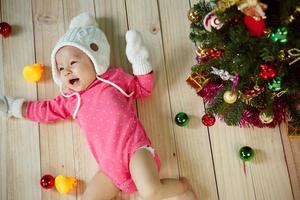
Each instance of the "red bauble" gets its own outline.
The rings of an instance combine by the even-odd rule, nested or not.
[[[51,175],[47,175],[49,174],[42,176],[41,180],[40,178],[40,183],[41,187],[45,189],[49,189],[53,187],[55,183],[55,180],[53,176]]]
[[[278,73],[277,71],[278,70],[274,68],[274,67],[267,64],[265,64],[261,65],[261,67],[260,76],[265,80],[271,79],[276,77]]]
[[[3,22],[1,23],[0,24],[0,34],[4,37],[8,37],[11,33],[11,27],[8,23],[4,22]]]
[[[261,17],[257,19],[251,16],[247,16],[247,14],[244,18],[244,23],[249,32],[252,36],[256,36],[257,37],[262,36],[266,33],[264,33],[265,27],[265,20],[262,18]]]
[[[202,122],[205,126],[210,127],[208,126],[213,126],[215,122],[215,117],[213,115],[209,114],[205,114],[205,116],[204,114],[202,118]]]

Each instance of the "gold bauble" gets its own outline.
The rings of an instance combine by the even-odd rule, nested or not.
[[[229,104],[234,104],[232,103],[236,102],[238,96],[237,93],[235,93],[231,94],[231,91],[226,91],[223,96],[224,101]]]
[[[274,115],[272,114],[267,114],[264,112],[260,112],[259,117],[260,121],[265,124],[268,124],[272,122],[274,118]]]
[[[193,8],[191,8],[188,12],[188,19],[193,23],[198,23],[200,20],[199,12]]]

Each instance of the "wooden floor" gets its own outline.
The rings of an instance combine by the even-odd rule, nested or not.
[[[197,0],[51,0],[1,0],[1,13],[2,21],[8,21],[13,27],[12,37],[0,40],[0,93],[30,99],[39,99],[52,98],[60,93],[51,78],[50,68],[46,69],[44,78],[38,84],[26,83],[22,77],[22,67],[28,64],[41,63],[49,67],[51,49],[58,39],[67,29],[71,18],[83,11],[88,11],[94,14],[101,27],[105,32],[112,47],[111,66],[121,66],[130,73],[130,66],[125,56],[125,32],[129,29],[136,29],[141,32],[149,49],[155,72],[155,87],[152,97],[137,102],[138,114],[160,155],[163,163],[161,173],[161,177],[173,177],[184,176],[190,178],[193,186],[202,199],[243,200],[283,200],[300,199],[300,139],[287,139],[286,125],[273,129],[245,129],[229,127],[219,121],[212,127],[208,129],[200,122],[204,111],[203,102],[185,82],[191,67],[194,63],[194,46],[189,40],[189,22],[186,16],[189,9]],[[95,173],[97,168],[82,133],[74,122],[67,121],[46,125],[20,120],[1,118],[0,126],[0,200],[71,200],[80,199],[86,184]],[[68,195],[62,195],[53,190],[42,190],[39,185],[40,176],[46,174],[74,176],[82,181],[77,190]],[[256,150],[255,159],[244,166],[238,155],[239,148],[247,144]],[[185,112],[192,118],[188,127],[179,127],[174,122],[174,116],[181,111]],[[135,199],[121,193],[117,199]]]

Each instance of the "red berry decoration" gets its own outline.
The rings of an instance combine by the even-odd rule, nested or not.
[[[246,90],[244,93],[244,96],[247,98],[252,98],[258,96],[265,91],[265,88],[257,85],[258,86],[254,86],[253,89]]]
[[[265,80],[272,79],[276,77],[278,73],[276,68],[274,68],[274,67],[267,64],[265,64],[261,65],[261,67],[260,76]]]
[[[249,33],[253,36],[260,37],[258,36],[263,36],[265,33],[265,20],[262,18],[260,17],[256,18],[258,17],[247,16],[247,14],[244,18],[244,23],[246,27],[247,28]]]
[[[0,23],[0,34],[4,37],[6,38],[7,37],[11,34],[11,27],[8,23],[4,22]]]
[[[53,176],[51,175],[47,175],[49,174],[42,176],[41,180],[40,178],[40,183],[41,187],[45,189],[49,189],[53,187],[55,184],[55,180]]]
[[[207,49],[206,54],[212,58],[217,58],[223,55],[224,54],[224,50],[220,49],[211,49],[209,50],[208,51]]]
[[[209,127],[214,125],[215,123],[215,117],[213,115],[209,114],[205,114],[205,116],[204,114],[202,118],[202,122],[205,126]]]

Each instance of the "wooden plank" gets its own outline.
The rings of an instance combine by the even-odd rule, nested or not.
[[[219,122],[210,129],[213,153],[217,179],[219,194],[221,199],[293,199],[290,184],[280,137],[278,129],[244,129],[232,127],[227,127],[223,122]],[[243,163],[239,158],[238,152],[241,147],[246,145],[255,149],[256,154],[254,160],[250,162],[246,162],[244,167]]]
[[[0,168],[1,190],[0,199],[12,199],[16,200],[27,199],[40,199],[39,179],[40,169],[38,125],[23,120],[13,119],[6,119],[2,118],[0,126],[0,131],[1,139],[0,143],[1,149]],[[3,84],[1,87],[1,94],[34,99],[36,98],[36,84],[26,83],[22,76],[22,69],[24,65],[34,63],[34,51],[33,30],[31,8],[30,2],[23,0],[1,0],[1,12],[2,20],[7,22],[12,25],[12,35],[5,39],[3,37],[1,48],[1,70],[0,79]]]
[[[291,183],[293,191],[294,199],[300,199],[300,160],[299,156],[300,152],[300,138],[298,137],[293,138],[289,138],[287,132],[288,132],[287,128],[287,124],[282,124],[280,127],[282,139],[284,147],[286,158],[286,160],[288,167],[290,178]]]
[[[81,195],[86,185],[86,180],[91,178],[94,174],[96,170],[95,162],[91,156],[84,136],[77,125],[70,120],[68,121],[60,122],[53,124],[41,125],[41,146],[42,170],[43,174],[48,173],[55,175],[62,174],[68,176],[73,176],[80,180],[81,180],[77,191],[73,191],[67,198],[70,199],[77,199],[76,195]],[[71,18],[83,11],[87,11],[85,6],[89,6],[93,14],[93,3],[85,1],[85,5],[82,0],[77,2],[71,1],[39,1],[35,0],[34,3],[36,47],[37,51],[37,61],[43,63],[49,67],[46,71],[45,79],[39,84],[39,99],[52,98],[59,94],[58,87],[53,83],[50,67],[50,56],[53,47],[58,40],[68,29]],[[43,191],[43,199],[66,199],[66,197],[53,190],[51,191]]]
[[[254,146],[247,140],[245,135],[242,129],[239,130],[235,128],[231,127],[227,127],[223,122],[217,121],[215,125],[210,129],[211,140],[217,180],[220,199],[230,199],[234,200],[241,199],[250,200],[256,199],[255,194],[254,188],[252,184],[251,175],[249,172],[249,165],[253,164],[253,162],[249,163],[245,165],[246,172],[244,174],[244,167],[243,162],[239,159],[238,150],[243,146],[248,145],[254,148]]]
[[[58,152],[53,154],[54,157],[49,158],[47,163],[49,166],[49,162],[54,164],[53,169],[56,173],[56,176],[59,173],[70,176],[74,176],[81,181],[77,190],[77,195],[80,196],[83,192],[86,186],[86,182],[92,178],[97,169],[96,164],[90,153],[86,140],[78,125],[70,121],[46,126],[47,128],[40,132],[48,132],[46,135],[48,143],[43,145],[45,148],[49,146],[51,149],[45,149],[45,154],[50,154],[50,152]],[[45,40],[47,44],[43,44],[43,46],[51,46],[44,51],[41,47],[40,49],[47,58],[46,61],[50,66],[50,56],[52,49],[58,38],[68,30],[70,20],[81,12],[89,11],[94,14],[94,5],[92,1],[63,1],[63,5],[61,1],[53,2],[55,1],[46,1],[41,4],[47,11],[42,13],[52,13],[52,17],[56,18],[56,23],[50,24],[43,24],[43,33],[45,36],[49,35],[51,30],[60,30],[54,33],[53,40]],[[42,91],[48,91],[44,93],[44,97],[59,95],[57,86],[51,81],[46,89]],[[53,193],[48,197],[52,200],[54,195],[57,199],[66,198],[57,193]],[[69,199],[76,199],[75,191],[68,196]],[[49,87],[54,88],[51,93],[49,91]],[[36,9],[40,12],[41,12],[41,9]],[[48,131],[50,126],[52,130]],[[53,4],[48,6],[47,3]]]
[[[284,151],[280,134],[279,128],[277,127],[274,129],[261,129],[257,128],[253,129],[246,129],[246,138],[249,142],[250,146],[256,149],[256,155],[255,159],[253,163],[249,163],[249,171],[251,174],[257,200],[258,199],[273,199],[271,200],[279,199],[277,200],[286,199],[293,199],[293,197],[288,171],[286,163]]]
[[[157,3],[153,1],[127,0],[126,4],[127,6],[128,19],[129,29],[135,29],[141,32],[144,41],[149,50],[150,60],[153,66],[153,70],[155,74],[154,87],[152,96],[146,99],[140,99],[138,102],[139,117],[143,123],[159,154],[162,161],[162,166],[161,177],[178,177],[178,168],[175,145],[174,134],[172,127],[170,104],[168,92],[168,86],[166,74],[166,69],[164,61],[163,47],[160,26],[159,16]]]
[[[219,122],[210,129],[211,142],[217,180],[220,199],[252,199],[293,199],[287,168],[284,157],[284,153],[280,133],[278,128],[272,129],[257,129],[243,129],[236,127],[228,127],[224,122]],[[238,153],[240,147],[248,145],[255,149],[257,154],[253,162],[246,163],[244,174],[243,162],[239,160]],[[199,1],[191,0],[191,5],[196,3]]]
[[[59,94],[58,86],[55,85],[52,79],[50,57],[52,49],[58,39],[64,32],[63,11],[62,2],[57,0],[51,1],[45,1],[32,0],[33,7],[34,25],[35,37],[36,61],[45,65],[45,71],[43,79],[38,83],[38,96],[39,100],[52,99]],[[41,172],[41,176],[45,174],[52,174],[54,177],[60,174],[67,176],[74,176],[73,138],[72,127],[70,121],[61,122],[52,124],[40,124]],[[54,189],[50,190],[42,190],[42,200],[58,200],[64,198]],[[69,199],[76,199],[76,196],[68,198]]]
[[[125,34],[128,28],[127,25],[127,19],[126,14],[125,1],[115,0],[95,0],[95,9],[97,21],[101,29],[105,33],[108,40],[110,44],[111,49],[110,60],[110,65],[113,67],[119,67],[123,68],[126,72],[131,73],[132,71],[131,67],[128,62],[125,53],[125,48],[126,44],[125,39]],[[117,200],[134,199],[134,195],[128,195],[124,193],[120,193],[115,199]]]
[[[187,12],[190,6],[188,1],[176,0],[159,0],[159,8],[161,20],[161,25],[165,59],[166,71],[171,104],[172,117],[168,119],[173,122],[173,127],[175,134],[177,153],[179,164],[180,175],[190,178],[195,190],[201,199],[217,199],[218,197],[213,166],[209,141],[209,136],[206,128],[200,123],[204,110],[202,101],[195,93],[185,82],[190,70],[190,66],[192,66],[194,61],[193,45],[189,40],[189,23],[187,19]],[[174,122],[175,115],[181,111],[186,112],[190,117],[190,124],[186,127],[178,127]]]
[[[85,189],[88,183],[98,170],[97,165],[91,153],[83,132],[81,131],[79,126],[72,121],[73,141],[74,150],[75,168],[75,173],[78,179],[81,180],[80,184],[77,190],[77,199],[81,199],[81,196]],[[89,12],[95,15],[95,5],[93,0],[64,0],[64,18],[65,30],[67,30],[69,26],[71,19],[79,14],[83,12]]]
[[[7,136],[6,131],[7,133],[7,119],[3,117],[0,117],[0,199],[7,199],[7,185],[6,183],[8,178],[7,175],[7,170],[8,172],[7,165],[7,149],[6,144]],[[5,93],[5,86],[4,75],[5,69],[4,64],[4,60],[3,43],[1,38],[0,43],[0,95],[4,95]],[[2,16],[2,13],[1,0],[0,3],[0,16]],[[2,21],[4,21],[3,17],[2,17]]]
[[[101,29],[106,35],[111,47],[111,66],[118,66],[122,68],[129,73],[133,71],[132,70],[126,57],[125,50],[126,43],[125,40],[125,33],[128,29],[127,24],[127,19],[125,5],[125,0],[95,0],[95,9],[97,21]]]

